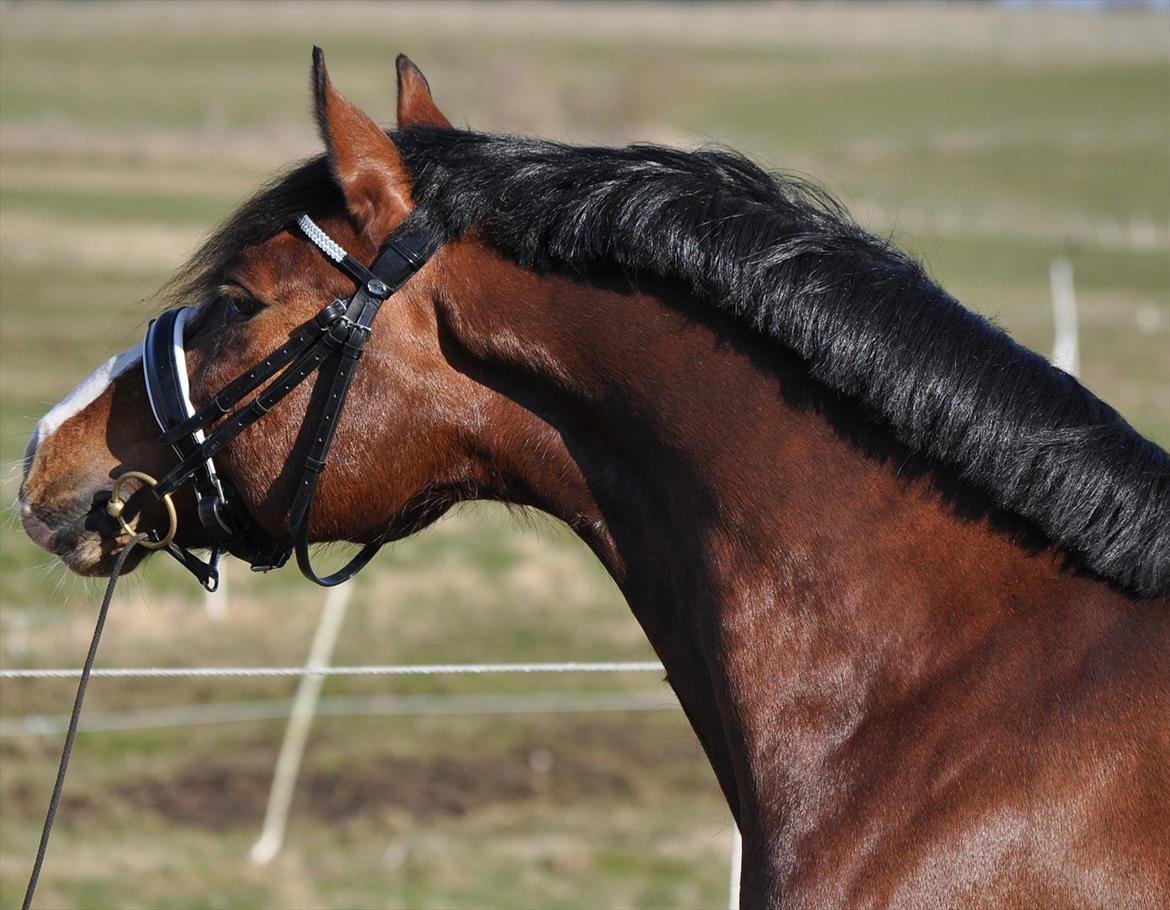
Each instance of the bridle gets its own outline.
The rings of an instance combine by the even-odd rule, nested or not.
[[[172,307],[150,323],[143,346],[143,368],[151,410],[162,434],[159,442],[172,448],[180,461],[159,480],[134,470],[117,477],[107,510],[128,534],[136,534],[122,516],[125,503],[121,487],[133,478],[148,486],[167,508],[169,527],[166,533],[141,542],[144,547],[167,550],[210,591],[218,587],[218,558],[226,551],[250,563],[252,570],[264,572],[283,566],[294,551],[303,575],[319,585],[333,586],[351,579],[377,552],[385,541],[369,541],[342,569],[320,578],[312,568],[309,552],[309,528],[314,498],[355,371],[380,306],[418,271],[442,244],[443,238],[416,209],[386,240],[368,270],[304,214],[296,225],[333,265],[357,283],[357,290],[348,300],[335,299],[266,358],[227,385],[198,410],[190,399],[184,340],[185,327],[196,308]],[[252,519],[235,489],[217,471],[214,458],[225,446],[331,359],[337,360],[328,393],[309,448],[286,523],[292,543],[275,539]],[[190,479],[194,486],[199,522],[214,542],[207,563],[174,541],[178,518],[170,495]],[[267,383],[247,404],[232,410]]]

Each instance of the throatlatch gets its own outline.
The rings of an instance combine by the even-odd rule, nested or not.
[[[374,319],[382,303],[406,283],[442,245],[443,239],[416,210],[389,237],[368,270],[303,213],[297,226],[333,265],[356,282],[358,288],[348,300],[335,299],[264,360],[231,382],[198,410],[190,399],[184,340],[185,327],[195,308],[181,307],[167,310],[149,325],[144,344],[143,370],[152,411],[162,434],[159,442],[172,448],[180,462],[159,480],[135,471],[118,477],[108,511],[129,531],[121,514],[124,504],[120,492],[123,481],[137,476],[164,504],[187,480],[192,480],[200,523],[214,542],[211,557],[206,563],[173,541],[177,523],[171,505],[169,533],[145,545],[164,548],[212,591],[218,586],[217,559],[223,550],[249,562],[254,571],[267,571],[284,565],[294,550],[302,574],[323,587],[343,583],[365,566],[383,544],[370,542],[340,570],[321,578],[312,568],[309,552],[309,527],[315,495],[358,362],[371,333]],[[214,456],[335,355],[337,364],[286,523],[292,543],[277,541],[251,519],[238,494],[216,470]],[[235,412],[233,408],[271,379],[271,383]]]

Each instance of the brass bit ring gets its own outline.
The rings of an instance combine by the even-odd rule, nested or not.
[[[151,487],[157,486],[158,481],[150,475],[139,471],[128,471],[116,478],[109,502],[106,507],[107,513],[118,522],[124,532],[132,536],[139,533],[129,525],[122,514],[127,501],[121,497],[121,488],[127,480],[136,479]],[[169,529],[164,537],[156,541],[145,539],[140,542],[140,546],[152,550],[163,549],[173,541],[177,531],[178,522],[177,511],[169,493],[159,497],[166,509],[169,522]]]

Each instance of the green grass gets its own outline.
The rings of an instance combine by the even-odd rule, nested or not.
[[[305,85],[311,44],[325,46],[336,82],[383,121],[393,112],[392,56],[405,49],[427,73],[440,104],[460,123],[584,142],[723,143],[827,184],[871,227],[913,250],[954,294],[1042,353],[1052,346],[1047,268],[1054,257],[1069,256],[1076,274],[1084,381],[1152,439],[1170,446],[1170,58],[1166,16],[1007,13],[992,9],[722,7],[717,23],[703,7],[584,10],[573,6],[440,9],[410,5],[321,7],[0,4],[0,458],[15,466],[36,418],[102,359],[137,342],[159,286],[204,233],[268,174],[316,148]],[[277,721],[82,735],[43,882],[41,907],[712,907],[724,902],[729,821],[710,771],[678,711],[582,715],[320,718],[313,732],[286,850],[267,870],[247,865],[282,727]],[[360,581],[334,657],[338,663],[649,658],[650,650],[611,582],[584,547],[556,523],[474,504],[387,554]],[[110,666],[301,663],[322,603],[292,569],[263,578],[232,572],[229,619],[211,623],[189,579],[155,561],[122,587],[99,662]],[[11,520],[0,526],[0,658],[6,667],[78,664],[100,588],[54,569]],[[0,908],[18,905],[56,762],[57,737],[0,739]],[[90,689],[91,711],[288,697],[294,680],[174,681],[152,684],[102,680]],[[325,695],[645,689],[650,679],[636,677],[332,679]],[[71,684],[8,682],[0,690],[2,717],[67,711]],[[551,771],[533,770],[538,749],[555,757]],[[9,471],[0,492],[10,503],[18,477]]]

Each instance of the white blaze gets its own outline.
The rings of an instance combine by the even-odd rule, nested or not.
[[[139,345],[109,359],[90,374],[38,421],[31,440],[26,448],[26,471],[30,466],[27,459],[36,451],[37,447],[65,422],[80,412],[102,394],[116,378],[141,362],[143,346]]]

